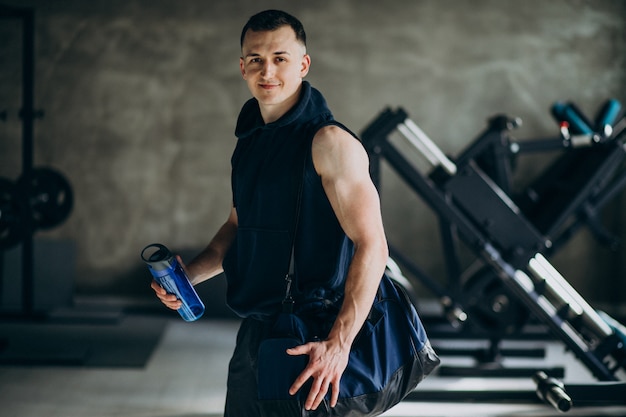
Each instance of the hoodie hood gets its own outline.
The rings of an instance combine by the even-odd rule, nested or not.
[[[312,87],[308,81],[303,81],[299,100],[297,104],[280,118],[272,123],[265,124],[262,118],[257,98],[252,98],[245,103],[241,111],[236,125],[235,134],[237,138],[241,139],[251,135],[260,129],[271,129],[283,127],[295,122],[303,123],[302,115],[306,114],[308,120],[327,114],[330,115],[330,111],[324,98],[318,90]]]

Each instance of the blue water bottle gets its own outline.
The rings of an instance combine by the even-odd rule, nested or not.
[[[201,317],[205,310],[205,306],[201,301],[183,269],[169,249],[161,244],[155,243],[147,246],[142,250],[141,255],[143,260],[147,265],[153,277],[168,293],[173,294],[182,302],[182,306],[178,311],[181,317],[186,321],[194,321]]]

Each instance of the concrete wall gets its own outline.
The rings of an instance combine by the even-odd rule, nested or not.
[[[515,136],[529,139],[556,135],[558,127],[549,114],[550,105],[558,100],[573,100],[592,117],[606,98],[613,97],[626,103],[626,3],[620,0],[501,1],[403,0],[293,1],[209,0],[0,1],[4,4],[36,6],[36,107],[45,110],[45,118],[36,123],[35,166],[55,166],[70,179],[75,193],[75,208],[69,220],[54,230],[37,233],[40,238],[73,240],[77,244],[75,289],[81,294],[147,295],[146,272],[138,256],[143,246],[156,240],[188,254],[203,247],[227,216],[230,205],[229,158],[235,143],[233,132],[238,110],[249,95],[238,69],[240,29],[250,15],[264,8],[282,8],[298,16],[307,28],[312,66],[308,79],[325,94],[337,118],[358,132],[386,106],[401,106],[444,151],[455,156],[484,128],[486,119],[497,112],[521,117],[524,123]],[[423,269],[443,279],[444,274],[435,217],[385,166],[383,185],[383,209],[389,240],[412,256]],[[583,230],[553,259],[562,272],[588,299],[611,303],[623,301],[626,251],[613,253],[599,246]],[[8,120],[0,123],[0,176],[15,178],[20,174],[20,122],[16,115],[20,105],[20,22],[0,20],[0,110],[8,109]],[[626,232],[620,196],[609,208],[605,221],[623,238]],[[547,156],[520,159],[516,175],[523,182],[534,175]]]

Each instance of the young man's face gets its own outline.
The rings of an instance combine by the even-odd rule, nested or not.
[[[262,108],[286,111],[296,103],[302,80],[307,73],[310,65],[310,59],[303,44],[296,39],[293,29],[289,26],[283,26],[273,31],[248,31],[245,36],[242,48],[242,57],[239,62],[242,75],[252,94],[259,102]]]

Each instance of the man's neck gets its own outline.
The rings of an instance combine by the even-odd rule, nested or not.
[[[286,100],[279,103],[273,104],[263,104],[259,101],[260,112],[265,125],[276,121],[279,119],[295,106],[296,106],[299,100],[301,94],[302,88],[302,84],[293,95]]]

